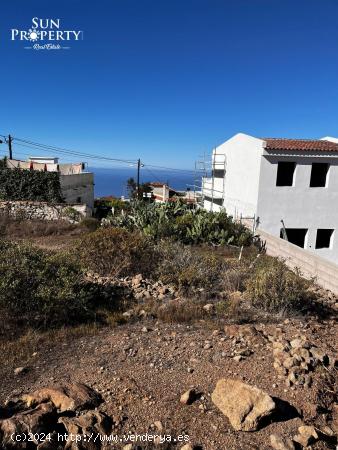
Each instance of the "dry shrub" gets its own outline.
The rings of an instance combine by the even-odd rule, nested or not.
[[[246,282],[248,278],[249,272],[248,262],[243,262],[236,260],[227,260],[227,269],[224,271],[222,281],[222,291],[229,295],[234,292],[238,292],[238,291],[242,292],[245,290]]]
[[[227,267],[224,261],[222,262],[212,254],[200,253],[182,244],[168,240],[163,240],[156,247],[159,262],[155,272],[155,276],[165,283],[175,285],[184,295],[189,295],[194,293],[198,290],[203,289],[203,295],[207,297],[216,295],[219,291],[225,271]]]
[[[6,338],[0,339],[0,350],[3,360],[8,364],[15,364],[32,359],[32,354],[35,352],[40,352],[44,346],[50,351],[51,346],[56,345],[54,346],[60,347],[60,342],[71,342],[80,337],[96,335],[100,329],[96,323],[92,324],[87,323],[76,326],[56,329],[52,329],[44,331],[38,331],[33,329],[23,330],[19,329],[22,334],[20,336],[16,330],[15,337],[6,336]],[[7,372],[7,367],[4,366]]]
[[[9,224],[11,219],[9,218],[7,214],[0,214],[0,236],[6,236],[8,231]]]
[[[155,276],[165,283],[174,285],[183,294],[188,296],[198,292],[206,299],[214,297],[218,297],[221,292],[225,295],[229,295],[233,292],[245,290],[245,286],[248,275],[248,262],[243,262],[236,259],[226,259],[210,248],[185,246],[183,244],[169,240],[162,240],[156,247],[159,262],[155,272]]]
[[[244,323],[249,323],[255,320],[254,310],[247,305],[243,293],[239,291],[235,291],[230,293],[226,299],[222,300],[216,304],[216,315],[218,319],[225,319],[230,322],[239,324]]]
[[[112,312],[106,311],[102,311],[102,315],[103,323],[111,327],[111,328],[115,328],[117,326],[127,323],[127,320],[123,315],[122,311],[116,311]]]
[[[63,255],[50,253],[37,248],[29,244],[0,240],[0,310],[5,312],[8,317],[8,323],[14,322],[19,326],[45,327],[75,324],[94,319],[98,300],[98,291],[96,287],[85,282],[84,275],[80,266]]]
[[[322,373],[318,380],[316,392],[316,402],[318,410],[318,414],[332,410],[337,403],[338,399],[338,383],[337,370],[333,367],[327,368],[321,365],[318,370]]]
[[[156,308],[152,311],[156,317],[160,320],[164,322],[171,323],[190,323],[200,319],[205,318],[206,313],[203,309],[203,304],[192,300],[187,300],[180,302],[171,302],[166,305],[162,305]]]
[[[79,227],[91,232],[96,231],[100,226],[100,222],[98,219],[91,217],[85,217],[87,218],[83,218],[79,224]]]
[[[301,277],[298,271],[293,272],[288,268],[283,260],[264,256],[260,260],[247,282],[247,293],[252,303],[252,305],[265,311],[278,312],[282,312],[299,311],[306,308],[306,303],[312,300],[309,289],[311,282]]]
[[[58,235],[61,235],[74,232],[77,228],[77,226],[64,220],[53,221],[31,220],[24,220],[11,218],[7,215],[0,215],[0,236],[7,236],[13,238],[23,238]]]
[[[114,277],[132,275],[140,273],[146,276],[151,273],[156,260],[151,242],[143,235],[137,232],[129,232],[123,229],[117,228],[103,228],[81,237],[72,251],[73,256],[80,261],[84,268],[100,275]]]
[[[221,316],[228,315],[232,317],[238,315],[240,308],[242,300],[242,293],[238,291],[233,291],[235,292],[230,293],[227,299],[223,300],[219,301],[221,302],[216,303],[216,312],[218,316]]]

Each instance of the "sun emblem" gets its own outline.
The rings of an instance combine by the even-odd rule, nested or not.
[[[34,42],[38,40],[39,38],[40,32],[37,30],[33,29],[29,29],[28,32],[28,39],[32,42]]]

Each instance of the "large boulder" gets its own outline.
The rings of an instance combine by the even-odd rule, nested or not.
[[[37,444],[39,443],[33,439],[38,435],[44,433],[45,435],[49,432],[50,428],[56,421],[57,416],[56,414],[56,410],[53,404],[49,403],[43,403],[34,408],[18,413],[11,417],[0,421],[0,436],[1,434],[3,448],[27,448],[27,442],[23,440],[15,442],[12,438],[12,436],[17,436],[22,438],[24,434],[31,433],[34,443]]]
[[[261,419],[269,415],[274,411],[276,406],[272,398],[267,394],[256,387],[248,385],[238,380],[228,379],[220,379],[217,383],[216,387],[212,394],[212,401],[228,418],[231,424],[235,430],[248,431],[255,431],[258,427]]]
[[[77,417],[60,417],[58,422],[64,425],[68,433],[79,434],[83,434],[98,433],[104,435],[109,433],[112,425],[111,419],[105,414],[97,411],[89,411],[84,414]]]
[[[61,412],[72,410],[72,411],[77,410],[90,409],[94,408],[100,404],[102,400],[101,396],[91,388],[81,383],[75,383],[71,384],[65,384],[65,385],[39,389],[31,394],[25,395],[21,398],[29,408],[45,402],[50,402]]]
[[[105,414],[95,411],[89,411],[86,413],[77,417],[60,417],[58,422],[64,425],[67,432],[68,436],[75,435],[79,438],[77,443],[69,439],[65,445],[65,449],[78,450],[94,450],[101,448],[101,441],[100,436],[110,435],[112,423],[110,418]],[[90,435],[90,439],[86,438]]]

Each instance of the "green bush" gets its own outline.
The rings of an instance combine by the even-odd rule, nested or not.
[[[63,255],[50,253],[27,244],[0,240],[0,309],[7,312],[12,318],[16,318],[25,324],[42,327],[78,323],[94,317],[96,291],[93,287],[85,282],[83,273],[79,266]]]
[[[302,278],[298,272],[294,272],[289,269],[282,260],[265,256],[261,258],[256,268],[247,281],[247,293],[253,305],[258,308],[262,309],[266,311],[277,312],[297,311],[301,310],[307,306],[306,304],[310,299],[309,289],[311,282]]]
[[[44,201],[52,203],[61,203],[63,200],[60,182],[60,177],[58,172],[48,172],[33,170],[28,170],[17,168],[7,168],[6,159],[0,161],[0,199],[12,201],[26,200],[35,201]]]
[[[121,214],[123,210],[123,212],[128,211],[129,208],[131,203],[109,196],[107,197],[102,197],[98,199],[95,199],[94,203],[95,215],[98,219],[106,218],[108,216],[112,216],[112,214]]]
[[[110,276],[112,277],[125,276],[141,273],[147,277],[152,271],[155,260],[152,245],[146,237],[139,233],[135,232],[129,232],[120,228],[102,228],[80,238],[72,252],[75,257],[79,260],[85,269],[92,271],[102,276]]]
[[[81,213],[74,208],[70,206],[63,210],[63,215],[64,217],[69,219],[72,223],[75,223],[80,221],[82,217]]]

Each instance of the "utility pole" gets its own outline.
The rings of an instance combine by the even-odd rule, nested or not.
[[[13,159],[12,150],[12,138],[10,134],[8,136],[8,145],[9,155],[9,159]]]
[[[140,157],[137,162],[137,199],[141,198],[140,197],[139,193],[140,183],[140,172],[141,164]]]

